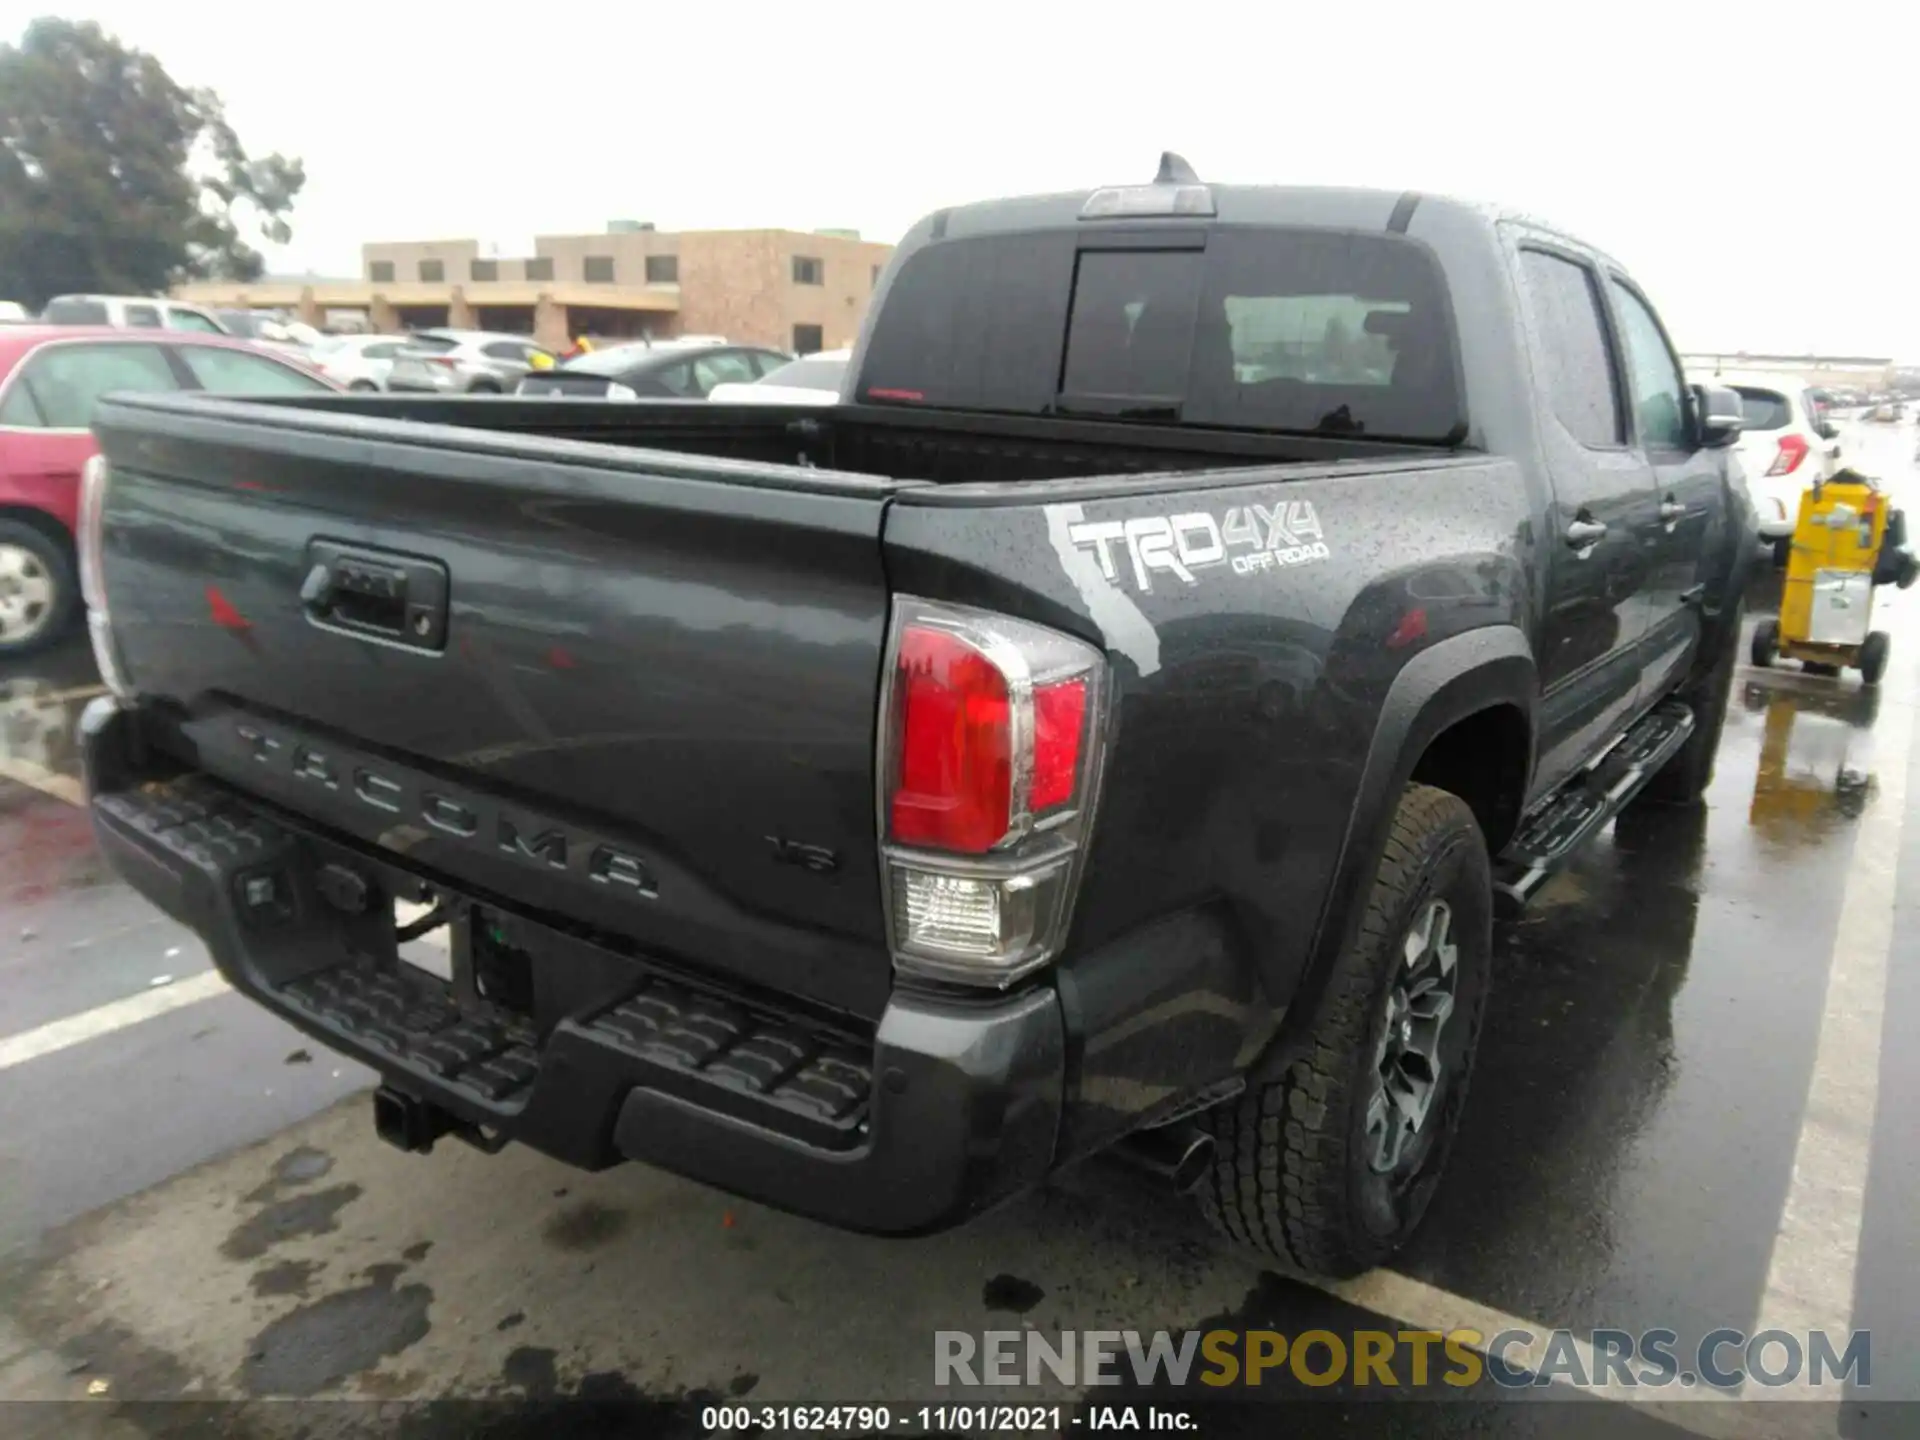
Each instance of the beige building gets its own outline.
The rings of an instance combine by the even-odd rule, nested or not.
[[[1851,356],[1789,355],[1738,352],[1716,353],[1699,352],[1681,356],[1689,375],[1697,379],[1719,373],[1746,373],[1779,377],[1784,382],[1795,382],[1808,387],[1881,391],[1894,384],[1895,364],[1891,358]]]
[[[274,278],[249,283],[197,282],[178,287],[175,295],[207,305],[287,309],[315,326],[362,314],[372,329],[387,331],[438,325],[527,333],[556,349],[581,332],[607,338],[708,335],[802,352],[845,346],[853,341],[891,246],[862,240],[854,232],[765,230],[664,232],[640,225],[615,223],[604,234],[535,237],[532,256],[509,257],[487,254],[478,240],[378,242],[363,245],[363,276],[353,280]]]

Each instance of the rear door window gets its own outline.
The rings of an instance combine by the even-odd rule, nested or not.
[[[1585,266],[1556,254],[1529,249],[1521,253],[1521,271],[1541,365],[1557,419],[1573,437],[1588,448],[1606,448],[1623,443],[1621,416],[1613,367],[1594,277]]]
[[[659,368],[646,377],[670,395],[693,398],[698,395],[691,362],[683,362]]]
[[[159,344],[109,343],[92,344],[50,344],[35,352],[16,377],[13,388],[26,390],[40,427],[58,429],[83,429],[89,426],[101,396],[118,391],[151,392],[178,390],[179,383]],[[14,407],[9,403],[9,424],[30,423],[15,417]]]
[[[1302,229],[1218,227],[1212,230],[1091,237],[1065,232],[965,238],[914,251],[903,264],[874,323],[860,384],[862,400],[1034,414],[1079,413],[1239,428],[1433,441],[1457,437],[1465,422],[1451,312],[1443,280],[1428,251],[1400,237]]]
[[[741,352],[724,351],[702,357],[694,362],[694,371],[699,394],[704,396],[718,385],[728,383],[751,383],[758,377],[747,356]]]
[[[332,387],[317,378],[268,358],[242,350],[206,345],[181,344],[176,351],[201,388],[212,393],[242,395],[305,394],[328,392]]]
[[[157,308],[151,305],[129,303],[124,308],[124,321],[127,326],[133,328],[161,328],[161,320]]]
[[[194,310],[177,307],[169,307],[166,316],[169,327],[177,330],[217,334],[224,333],[219,325],[209,317]]]

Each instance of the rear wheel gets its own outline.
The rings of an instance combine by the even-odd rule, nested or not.
[[[475,381],[469,388],[468,394],[483,394],[498,395],[502,393],[501,387],[495,381]]]
[[[1876,631],[1870,633],[1858,651],[1857,664],[1864,685],[1870,687],[1877,686],[1884,674],[1890,653],[1890,638],[1886,632]]]
[[[66,547],[37,527],[20,521],[0,520],[0,660],[29,655],[55,640],[64,632],[78,604],[78,584]]]
[[[1752,664],[1759,668],[1769,668],[1778,656],[1779,625],[1776,619],[1768,618],[1762,620],[1755,629],[1751,642],[1750,657]]]
[[[1451,1147],[1466,1095],[1489,985],[1492,904],[1491,871],[1482,833],[1465,803],[1447,791],[1410,784],[1399,802],[1356,938],[1336,963],[1299,1051],[1280,1075],[1202,1117],[1216,1139],[1215,1159],[1197,1189],[1203,1211],[1224,1234],[1314,1274],[1355,1275],[1383,1261],[1411,1235],[1427,1208]]]
[[[353,392],[376,393],[378,388],[373,382],[365,380],[357,380],[350,383],[348,389]]]
[[[1784,536],[1773,539],[1772,544],[1773,563],[1776,568],[1784,569],[1789,565],[1792,545],[1792,536]]]

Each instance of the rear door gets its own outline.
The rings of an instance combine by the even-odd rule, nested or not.
[[[1639,535],[1648,559],[1648,623],[1642,651],[1640,702],[1650,705],[1674,686],[1689,664],[1700,635],[1700,611],[1711,532],[1726,519],[1722,478],[1726,461],[1721,452],[1698,445],[1692,402],[1678,358],[1649,302],[1622,276],[1609,277],[1609,290],[1628,373],[1633,443],[1652,475],[1651,515],[1639,524]]]
[[[1648,530],[1655,518],[1650,471],[1629,440],[1621,361],[1607,330],[1600,276],[1586,257],[1551,243],[1527,239],[1518,251],[1518,269],[1527,315],[1545,457],[1554,495],[1549,517],[1546,606],[1537,655],[1542,691],[1536,789],[1542,792],[1563,780],[1632,717],[1640,690],[1641,646],[1648,626]]]
[[[117,391],[173,391],[182,387],[163,346],[149,341],[52,341],[37,348],[18,365],[0,395],[0,444],[4,445],[6,498],[55,515],[71,530],[75,523],[81,470],[96,448],[89,428],[101,395]]]

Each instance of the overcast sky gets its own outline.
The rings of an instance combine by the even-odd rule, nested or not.
[[[1162,148],[1178,149],[1208,180],[1408,187],[1502,201],[1529,210],[1615,253],[1649,289],[1682,347],[1893,355],[1920,364],[1920,243],[1916,243],[1920,6],[1895,0],[1824,6],[1676,1],[1595,6],[1325,3],[1026,4],[596,0],[488,5],[349,0],[320,5],[98,0],[76,10],[158,56],[180,82],[217,88],[248,148],[303,156],[310,177],[275,270],[357,274],[362,240],[481,236],[519,252],[534,234],[597,231],[617,217],[682,228],[842,226],[890,241],[926,210],[979,197],[1149,178]],[[0,32],[16,35],[45,6],[0,0]]]

